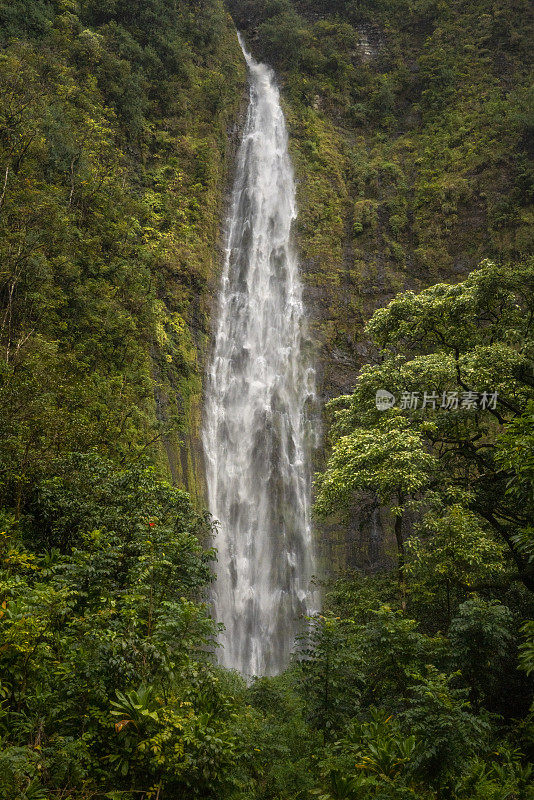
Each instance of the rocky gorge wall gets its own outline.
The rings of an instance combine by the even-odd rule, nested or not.
[[[485,257],[509,262],[528,250],[532,243],[533,188],[528,42],[533,30],[531,9],[523,2],[428,3],[388,2],[315,2],[308,0],[239,3],[230,0],[228,6],[256,56],[273,64],[279,77],[290,133],[290,147],[297,176],[299,214],[296,233],[316,349],[321,401],[352,391],[360,366],[378,357],[363,333],[366,320],[399,291],[460,280]],[[392,527],[387,509],[380,509],[370,496],[346,530],[333,521],[319,532],[322,561],[326,572],[355,568],[374,570],[386,566],[394,549]],[[325,417],[326,440],[315,462],[320,469],[328,448],[328,421]]]
[[[364,335],[364,325],[375,309],[385,305],[399,291],[419,288],[441,281],[456,282],[485,257],[508,261],[527,251],[531,243],[532,187],[527,54],[532,18],[525,3],[452,3],[446,8],[431,4],[369,3],[257,2],[233,3],[227,2],[236,27],[243,30],[254,55],[272,64],[277,72],[290,133],[290,147],[298,183],[299,215],[295,232],[305,284],[305,297],[316,354],[321,404],[352,389],[361,365],[379,357]],[[227,190],[246,97],[243,71],[235,103],[226,109],[226,149],[218,164],[217,187],[212,197],[209,243],[203,233],[201,282],[187,289],[187,333],[191,343],[190,378],[161,383],[157,406],[161,420],[169,417],[170,399],[177,396],[184,422],[181,431],[164,439],[174,481],[183,484],[202,503],[204,499],[202,453],[199,441],[203,382],[216,303],[225,211],[223,185]],[[355,568],[374,570],[387,566],[394,547],[390,515],[369,496],[347,528],[332,521],[319,532],[322,561],[326,572]],[[315,467],[321,469],[328,446],[328,417],[324,417],[324,447],[316,454]]]

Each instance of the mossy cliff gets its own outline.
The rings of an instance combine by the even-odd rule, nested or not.
[[[318,353],[322,400],[351,391],[360,367],[376,356],[362,332],[366,320],[400,290],[461,279],[485,257],[506,262],[530,250],[533,239],[533,131],[530,45],[534,32],[532,6],[522,0],[435,2],[431,0],[325,0],[274,0],[270,2],[229,0],[228,6],[256,56],[272,64],[280,77],[298,183],[299,216],[297,234]],[[348,532],[333,528],[322,537],[328,566],[379,566],[385,556],[373,554],[372,530],[392,527],[371,500]]]
[[[232,20],[219,0],[201,2],[66,0],[0,2],[0,223],[2,324],[0,465],[5,503],[23,514],[37,480],[55,470],[55,463],[70,451],[97,450],[123,465],[148,458],[160,473],[188,489],[196,500],[202,493],[202,471],[198,447],[203,361],[209,338],[209,286],[220,262],[220,225],[232,159],[231,143],[245,88],[245,71]]]
[[[256,55],[275,65],[282,83],[299,186],[298,239],[305,270],[312,310],[317,312],[320,341],[324,348],[324,390],[327,397],[351,386],[355,368],[368,358],[366,343],[360,338],[362,322],[401,288],[420,287],[442,280],[459,280],[484,257],[508,260],[532,247],[532,90],[530,86],[530,44],[534,30],[530,4],[508,0],[497,2],[370,2],[283,0],[268,3],[250,0],[244,3],[228,2],[238,26],[242,26]]]

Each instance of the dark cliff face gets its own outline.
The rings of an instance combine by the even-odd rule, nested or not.
[[[399,291],[460,280],[485,257],[506,261],[527,252],[532,243],[532,122],[529,116],[529,44],[534,30],[531,7],[525,2],[427,4],[404,2],[324,2],[279,0],[274,3],[229,1],[228,5],[238,27],[242,28],[255,55],[273,64],[279,75],[291,137],[291,149],[298,182],[299,217],[296,232],[306,287],[306,298],[317,348],[322,401],[352,390],[361,365],[378,357],[364,335],[364,325],[376,308],[383,306]],[[374,568],[384,563],[384,547],[376,548],[375,538],[390,538],[390,523],[370,500],[346,532],[333,524],[323,537],[326,563],[334,567],[347,565]]]

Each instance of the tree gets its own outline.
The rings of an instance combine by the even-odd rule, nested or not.
[[[332,738],[335,731],[340,729],[357,707],[363,686],[362,653],[358,641],[358,628],[353,620],[341,620],[330,615],[326,616],[318,615],[310,620],[308,633],[301,639],[298,654],[299,674],[301,689],[306,699],[307,712],[311,725],[322,732],[326,739]]]
[[[530,321],[534,306],[534,264],[529,262],[506,268],[486,263],[463,282],[454,286],[439,284],[417,294],[408,291],[374,314],[366,329],[381,351],[379,364],[363,367],[354,394],[331,402],[333,421],[331,432],[332,450],[325,472],[318,479],[318,511],[330,513],[339,501],[345,508],[354,501],[353,490],[375,490],[383,503],[396,493],[417,498],[421,508],[439,498],[444,511],[458,498],[485,537],[495,536],[504,544],[515,569],[515,577],[534,590],[534,571],[516,536],[528,526],[528,506],[514,502],[514,491],[522,479],[524,492],[529,480],[528,465],[519,477],[512,464],[499,454],[499,436],[520,417],[534,391],[529,358],[532,348]],[[378,389],[386,389],[403,402],[388,411],[379,411],[374,400]]]
[[[511,610],[497,601],[485,601],[480,598],[474,598],[463,603],[451,624],[449,633],[455,666],[462,672],[462,677],[470,688],[472,700],[477,704],[484,703],[486,708],[499,708],[507,693],[506,689],[512,684],[517,661],[516,643],[517,637],[517,623]]]
[[[93,454],[73,454],[56,465],[56,476],[42,481],[35,492],[32,517],[26,516],[23,522],[8,518],[0,540],[0,671],[2,675],[0,727],[6,769],[0,776],[0,791],[20,791],[34,780],[36,790],[66,791],[70,785],[98,787],[102,793],[115,789],[147,791],[157,785],[192,796],[211,797],[230,780],[237,749],[233,727],[237,706],[209,660],[217,630],[202,596],[211,579],[212,552],[199,543],[210,535],[209,517],[195,512],[187,494],[157,479],[152,468],[116,470],[111,462]]]
[[[358,429],[336,440],[325,472],[317,480],[318,491],[316,509],[324,516],[340,508],[348,509],[354,501],[355,492],[365,490],[375,492],[383,505],[395,501],[395,535],[397,543],[400,587],[404,603],[405,585],[405,552],[402,525],[402,515],[407,502],[430,485],[432,474],[436,469],[433,456],[424,449],[422,438],[399,414],[380,421],[372,431]]]

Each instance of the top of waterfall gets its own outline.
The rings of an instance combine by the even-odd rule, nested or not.
[[[274,82],[274,73],[271,67],[266,64],[256,61],[247,49],[243,36],[238,30],[237,34],[238,40],[248,67],[250,70],[262,73],[266,73],[269,79]]]
[[[263,92],[270,93],[274,93],[274,100],[277,105],[279,101],[279,92],[274,71],[269,65],[255,60],[246,47],[243,36],[238,30],[237,36],[241,48],[249,71],[251,75],[253,83],[260,82],[263,88]]]
[[[246,61],[249,66],[251,62],[255,62],[251,55],[246,48],[243,35],[238,31],[237,33],[237,37],[244,56]]]

